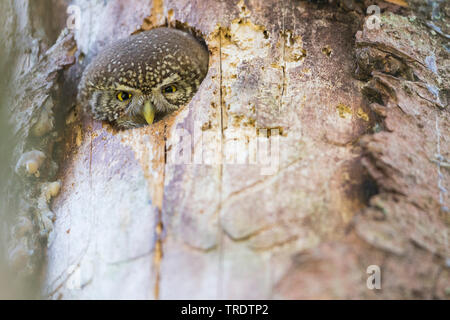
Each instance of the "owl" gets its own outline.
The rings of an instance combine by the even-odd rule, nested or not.
[[[153,123],[155,117],[160,118],[169,113],[188,103],[194,95],[208,70],[209,54],[206,46],[188,33],[173,28],[157,28],[137,34],[115,42],[103,50],[93,59],[85,70],[82,77],[79,90],[81,98],[90,109],[95,119],[107,121],[121,129],[133,128]]]

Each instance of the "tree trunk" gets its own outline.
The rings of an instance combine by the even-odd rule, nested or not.
[[[101,1],[73,0],[69,7],[62,1],[33,2],[24,0],[2,3],[2,15],[15,17],[5,25],[9,32],[0,48],[7,53],[1,67],[8,70],[10,83],[2,85],[15,94],[1,105],[13,133],[8,154],[2,159],[7,177],[2,194],[8,225],[9,261],[13,271],[38,280],[43,297],[58,299],[153,299],[442,298],[448,298],[450,287],[449,208],[449,115],[447,106],[449,82],[447,32],[449,9],[445,2],[431,9],[422,1],[343,1],[324,3],[300,1],[209,1],[205,0]],[[93,120],[76,99],[78,80],[89,61],[111,41],[144,30],[164,25],[183,29],[205,40],[210,52],[209,72],[196,95],[187,106],[149,127],[121,131]],[[68,28],[56,40],[56,35],[66,24]],[[381,291],[377,282],[378,269],[381,273]],[[47,15],[55,20],[47,24]]]

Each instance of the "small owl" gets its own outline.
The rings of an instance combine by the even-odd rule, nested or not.
[[[154,121],[155,115],[159,118],[177,109],[191,100],[207,73],[209,56],[206,46],[189,34],[180,30],[168,28],[157,28],[134,35],[117,41],[106,48],[95,57],[84,72],[80,84],[81,99],[89,105],[95,119],[108,121],[123,129],[138,127],[146,124],[150,124]]]

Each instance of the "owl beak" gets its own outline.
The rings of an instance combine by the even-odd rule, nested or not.
[[[143,108],[142,114],[148,124],[152,124],[154,120],[155,114],[155,110],[154,106],[149,102],[151,101],[146,101]]]

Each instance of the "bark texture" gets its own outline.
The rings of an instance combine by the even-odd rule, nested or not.
[[[429,8],[425,2],[380,1],[379,28],[372,28],[364,12],[372,2],[343,1],[321,4],[298,1],[209,1],[199,0],[99,1],[76,0],[71,3],[79,12],[80,23],[72,30],[78,48],[73,47],[72,33],[64,33],[36,64],[38,71],[28,71],[27,94],[44,111],[46,91],[34,81],[53,87],[52,79],[39,79],[77,61],[60,75],[57,99],[60,126],[44,133],[34,144],[27,145],[28,131],[17,139],[23,141],[14,164],[28,151],[37,150],[46,155],[39,177],[24,175],[38,191],[21,197],[34,199],[30,210],[41,207],[55,180],[61,181],[61,190],[47,209],[55,215],[48,236],[44,288],[44,296],[56,299],[111,298],[163,299],[378,298],[448,298],[450,288],[449,209],[449,116],[447,107],[449,80],[447,34],[448,6],[441,2],[437,8]],[[115,39],[163,25],[185,29],[206,40],[211,55],[208,74],[193,100],[178,112],[149,127],[120,131],[92,119],[76,101],[76,89],[83,69],[98,51]],[[20,112],[9,111],[19,128],[27,128],[37,117],[27,103]],[[381,268],[382,290],[367,289],[367,267],[377,265]],[[38,214],[30,220],[43,233]],[[50,159],[59,165],[56,176],[52,175]],[[264,153],[270,154],[269,161],[264,163]],[[178,140],[181,133],[190,139]],[[439,19],[433,16],[438,9]]]
[[[59,192],[60,182],[56,180],[58,165],[53,160],[53,146],[59,136],[56,129],[58,122],[56,115],[64,113],[59,108],[59,76],[64,68],[75,63],[76,45],[72,34],[62,28],[60,2],[56,1],[36,2],[35,1],[3,1],[0,6],[2,26],[2,37],[0,41],[0,61],[2,76],[0,86],[2,94],[1,105],[2,122],[1,169],[1,184],[2,242],[0,252],[9,264],[5,266],[3,258],[0,265],[1,297],[10,297],[30,298],[39,296],[43,262],[45,258],[47,240],[53,229],[52,222],[54,216],[49,207],[49,200]]]

